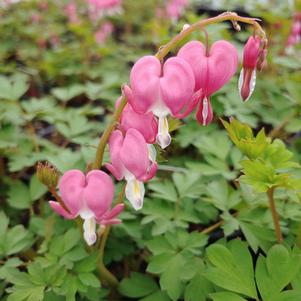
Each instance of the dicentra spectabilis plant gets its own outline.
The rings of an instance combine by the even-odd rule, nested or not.
[[[208,42],[204,45],[198,41],[190,41],[180,49],[177,55],[164,61],[166,55],[193,32],[202,29],[207,25],[224,21],[231,21],[235,29],[239,29],[238,21],[252,25],[254,32],[244,48],[243,61],[243,68],[239,86],[241,98],[248,100],[254,89],[255,67],[261,69],[265,62],[267,42],[265,34],[256,19],[241,17],[235,13],[227,12],[216,17],[203,20],[186,27],[167,44],[161,47],[156,56],[148,55],[141,58],[134,64],[130,74],[130,84],[122,87],[122,97],[117,101],[113,117],[101,136],[97,149],[94,163],[88,166],[86,175],[78,170],[69,170],[59,179],[59,174],[55,168],[48,164],[38,164],[38,177],[46,185],[57,201],[50,201],[51,208],[59,214],[68,219],[83,220],[82,230],[84,238],[89,246],[99,240],[100,251],[99,264],[100,277],[105,283],[113,285],[118,284],[117,278],[106,269],[102,261],[106,241],[111,225],[121,221],[116,217],[123,209],[123,198],[124,194],[136,211],[142,208],[145,191],[144,184],[155,176],[158,166],[153,143],[158,143],[162,149],[166,148],[171,142],[169,131],[168,115],[180,119],[187,116],[198,106],[196,117],[199,123],[206,125],[212,121],[213,114],[209,97],[229,82],[236,72],[238,65],[238,53],[234,46],[227,41],[216,41],[210,48]],[[114,185],[110,176],[101,170],[105,150],[108,144],[111,162],[104,165],[118,181],[126,180],[126,184],[118,197],[117,205],[111,210],[114,193]],[[89,1],[89,4],[96,7],[104,3],[120,3],[120,1]],[[55,191],[58,181],[60,195]],[[100,232],[95,228],[100,224]]]

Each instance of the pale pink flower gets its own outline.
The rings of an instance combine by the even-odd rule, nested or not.
[[[167,16],[171,18],[172,20],[177,21],[181,16],[184,12],[189,3],[189,1],[187,0],[169,0],[167,4],[166,9]]]
[[[116,13],[120,12],[121,8],[122,0],[86,0],[88,4],[89,8],[89,14],[92,21],[97,21],[97,20],[105,15],[112,15]]]
[[[124,137],[120,130],[113,131],[109,140],[109,147],[111,163],[105,165],[118,181],[125,179],[127,182],[125,192],[126,197],[130,202],[134,209],[137,210],[142,209],[145,190],[143,182],[147,181],[154,177],[157,170],[157,165],[141,133],[135,129],[131,128],[126,133]]]
[[[202,95],[199,100],[194,102],[183,115],[183,118],[190,113],[199,102],[198,110],[196,116],[198,122],[203,125],[207,125],[212,121],[213,115],[210,100],[210,96],[221,88],[227,83],[228,83],[235,73],[237,69],[238,61],[238,54],[236,49],[233,45],[226,41],[221,40],[214,43],[209,50],[199,41],[191,41],[184,45],[178,52],[178,56],[188,62],[191,67],[192,68],[195,80],[195,91],[202,90]]]
[[[79,19],[77,13],[77,6],[75,2],[71,2],[65,6],[64,10],[69,22],[72,23],[76,24],[79,23]]]
[[[58,202],[52,201],[48,202],[53,210],[67,219],[73,219],[79,216],[84,220],[83,226],[84,238],[89,246],[90,245],[94,244],[97,238],[96,233],[96,223],[102,225],[121,223],[120,220],[115,217],[123,210],[124,204],[118,204],[111,210],[112,201],[114,196],[114,186],[110,176],[99,170],[95,170],[91,171],[86,175],[79,170],[69,170],[61,177],[59,184],[59,189],[62,200],[69,212],[64,209]]]
[[[159,118],[158,126],[157,143],[163,148],[167,147],[171,142],[171,138],[169,134],[169,130],[167,116],[170,114],[176,116],[192,102],[195,96],[194,91],[195,83],[193,73],[188,63],[183,59],[175,57],[168,59],[162,66],[159,60],[154,56],[144,56],[137,61],[131,70],[130,79],[131,88],[124,86],[124,92],[130,104],[137,113],[144,114],[151,112]]]
[[[110,22],[104,22],[100,27],[95,33],[95,39],[96,43],[102,45],[108,37],[113,31],[113,24]]]

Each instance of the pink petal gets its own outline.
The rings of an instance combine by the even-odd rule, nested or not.
[[[140,178],[144,176],[147,172],[149,164],[148,151],[147,145],[144,138],[140,132],[132,128],[127,131],[123,144],[120,151],[120,157],[122,162],[127,170],[131,172],[136,178]]]
[[[173,115],[175,115],[181,111],[186,105],[188,105],[193,95],[195,84],[194,76],[192,70],[189,65],[185,60],[178,57],[173,57],[166,61],[163,67],[163,76],[160,80],[160,83],[163,101],[170,110]]]
[[[159,78],[161,74],[161,63],[156,57],[152,56],[144,56],[137,61],[134,65],[131,71],[130,78],[131,87],[132,91],[132,95],[127,99],[137,113],[145,113],[149,112],[152,106],[160,97]],[[126,96],[129,91],[125,89]]]
[[[123,178],[124,174],[123,172],[124,168],[120,158],[120,150],[122,146],[124,140],[122,132],[118,130],[116,130],[112,132],[112,133],[109,140],[109,145],[110,157],[112,164],[107,164],[105,165],[118,181],[119,181]]]
[[[259,56],[260,50],[260,39],[257,35],[255,38],[252,36],[250,36],[243,50],[243,67],[246,68],[253,69],[256,67]]]
[[[66,206],[70,211],[72,215],[77,215],[79,211],[84,205],[82,200],[83,190],[86,183],[85,179],[85,175],[79,170],[68,170],[61,178],[59,184],[59,190],[61,194],[62,199]]]
[[[49,201],[49,204],[52,209],[57,213],[67,219],[74,219],[76,215],[71,214],[66,211],[58,202],[53,201]]]
[[[153,114],[154,113],[140,114],[136,113],[130,104],[127,104],[122,113],[121,120],[120,119],[121,126],[122,128],[125,132],[131,128],[133,128],[139,131],[144,137],[147,143],[154,143],[158,130],[158,126],[157,121]]]
[[[238,55],[237,51],[233,45],[226,41],[221,40],[214,43],[211,48],[207,57],[206,54],[206,48],[200,41],[192,41],[184,45],[180,50],[178,54],[178,57],[185,59],[189,64],[193,71],[195,79],[195,91],[201,89],[203,90],[204,95],[209,96],[218,90],[230,80],[236,71],[238,63]]]
[[[150,167],[150,168],[148,172],[145,176],[140,179],[137,180],[143,180],[141,181],[146,182],[148,181],[154,177],[157,171],[158,167],[158,166],[157,162],[153,162],[153,163]]]
[[[99,170],[92,170],[86,175],[87,186],[85,187],[83,196],[86,204],[88,208],[94,212],[95,216],[101,215],[108,210],[111,206],[112,201],[114,196],[114,186],[111,177],[104,172]]]
[[[105,225],[108,224],[117,224],[121,222],[120,220],[116,218],[123,210],[125,206],[124,204],[118,204],[110,211],[108,211],[103,215],[97,218],[97,223]]]

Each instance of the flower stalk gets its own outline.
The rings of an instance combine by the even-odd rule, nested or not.
[[[269,201],[269,205],[271,210],[273,220],[275,231],[277,241],[279,244],[283,243],[283,238],[280,226],[279,216],[277,212],[274,197],[274,187],[272,187],[268,189],[267,193]]]

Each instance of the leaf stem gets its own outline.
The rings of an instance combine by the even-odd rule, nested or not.
[[[280,245],[283,241],[283,238],[280,226],[279,217],[277,212],[275,203],[274,198],[274,187],[272,187],[268,189],[267,193],[269,201],[269,205],[271,210],[273,220],[275,231],[277,241]]]

